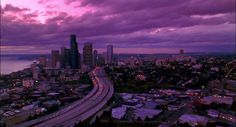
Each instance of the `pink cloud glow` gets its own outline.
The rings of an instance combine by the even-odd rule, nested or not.
[[[85,42],[92,42],[95,48],[103,50],[107,44],[113,44],[117,49],[117,53],[133,53],[137,52],[144,53],[169,53],[178,52],[179,49],[185,49],[185,51],[204,52],[233,52],[235,43],[235,0],[187,0],[189,1],[177,0],[126,0],[2,0],[1,7],[2,24],[1,25],[2,31],[1,46],[15,47],[19,46],[19,50],[25,47],[22,51],[26,53],[36,52],[41,53],[49,52],[47,48],[54,49],[59,49],[60,46],[68,46],[69,42],[69,34],[76,34],[78,37],[79,47],[81,52],[82,47]],[[11,47],[12,52],[4,50],[4,52],[19,53]],[[32,51],[37,49],[31,47],[41,47],[36,51]]]

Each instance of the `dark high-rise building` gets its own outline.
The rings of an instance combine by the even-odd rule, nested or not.
[[[64,59],[65,54],[65,50],[66,48],[65,47],[61,47],[60,60],[60,64],[61,68],[65,68],[65,57]]]
[[[113,62],[113,45],[108,45],[107,48],[107,64],[112,64]]]
[[[69,68],[67,67],[71,68],[71,56],[70,52],[71,54],[70,49],[65,49],[65,56],[64,54],[65,63],[64,64],[65,68]]]
[[[59,52],[58,50],[52,50],[51,55],[51,67],[59,67],[56,65],[58,65],[60,61],[60,57]]]
[[[96,50],[94,50],[93,55],[93,65],[98,65],[99,56],[98,55],[98,51]]]
[[[180,49],[179,53],[182,54],[184,54],[184,49]]]
[[[92,43],[85,43],[83,50],[83,64],[91,66],[93,65],[93,52]]]
[[[41,67],[46,67],[47,63],[47,59],[46,56],[41,56],[40,58],[39,56],[38,62],[39,60],[39,65],[43,66]]]
[[[106,57],[105,59],[104,54],[99,54],[98,57],[98,65],[104,65],[106,62]],[[106,55],[105,54],[105,56],[106,56]]]
[[[62,47],[61,50],[61,54],[60,58],[61,64],[61,68],[67,68],[71,66],[70,51],[71,50],[64,47]]]
[[[72,69],[78,69],[79,67],[79,62],[80,64],[79,60],[79,56],[78,45],[76,41],[76,35],[71,35],[70,38],[70,52],[71,66]]]

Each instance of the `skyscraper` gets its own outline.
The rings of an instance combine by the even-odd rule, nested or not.
[[[112,64],[113,62],[113,45],[108,45],[107,48],[107,64]]]
[[[78,45],[76,41],[76,35],[71,35],[70,38],[70,52],[71,56],[70,54],[71,64],[71,68],[74,69],[78,69],[79,67],[79,62],[80,64],[79,59]]]
[[[38,65],[37,67],[37,63],[35,62],[32,64],[31,65],[32,72],[33,78],[33,79],[38,80],[40,71]]]
[[[83,64],[91,66],[93,65],[93,52],[92,43],[85,43],[83,50]]]
[[[94,50],[93,55],[93,65],[98,65],[98,51],[96,50]]]
[[[100,54],[98,55],[98,65],[104,65],[106,63],[106,57],[103,57],[106,56],[106,53]],[[105,54],[105,55],[104,55]]]
[[[38,62],[39,60],[39,65],[43,66],[41,67],[46,67],[47,62],[47,58],[45,56],[41,56],[40,58],[39,56]]]
[[[51,67],[57,67],[58,64],[60,59],[59,52],[58,50],[52,50],[51,55]]]
[[[180,49],[179,53],[182,54],[184,54],[184,49]]]
[[[64,58],[65,54],[65,50],[66,48],[65,47],[61,47],[60,58],[60,62],[61,68],[65,68],[65,59]]]
[[[61,64],[61,68],[65,68],[70,67],[71,63],[70,54],[70,49],[68,49],[65,47],[61,47],[61,54],[60,58]]]
[[[67,67],[71,68],[71,59],[70,55],[71,57],[70,53],[70,49],[65,49],[64,54],[64,63],[65,61],[64,66],[65,68],[69,68]],[[78,57],[78,59],[79,59],[79,58]],[[80,64],[79,63],[79,65],[80,65]]]

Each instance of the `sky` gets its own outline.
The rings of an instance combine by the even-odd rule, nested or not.
[[[80,53],[85,42],[92,42],[94,48],[101,52],[105,51],[106,45],[110,44],[114,45],[114,53],[177,53],[181,48],[188,52],[235,52],[235,0],[1,0],[1,53],[6,54],[27,54],[50,53],[51,50],[60,49],[61,45],[69,47],[69,38],[70,34],[76,34]]]

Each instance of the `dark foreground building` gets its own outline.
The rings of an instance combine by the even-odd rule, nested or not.
[[[78,64],[80,63],[79,59],[80,55],[79,57],[78,45],[76,41],[76,35],[71,35],[70,38],[70,55],[71,63],[70,61],[71,65],[71,68],[74,69],[78,69],[80,65]]]

